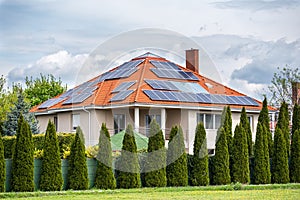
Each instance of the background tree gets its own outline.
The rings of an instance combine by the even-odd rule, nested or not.
[[[113,171],[112,166],[112,151],[110,139],[110,135],[105,123],[102,123],[99,139],[99,148],[97,156],[98,166],[96,172],[95,183],[95,187],[101,189],[115,189],[116,187],[116,182]]]
[[[247,140],[247,136],[242,125],[242,124],[236,126],[233,139],[232,150],[232,167],[231,172],[232,176],[231,178],[232,182],[237,183],[235,182],[245,183],[249,183],[250,181],[249,159],[248,148]]]
[[[287,66],[282,69],[278,68],[279,72],[275,72],[272,79],[271,84],[269,87],[269,90],[271,94],[270,104],[275,107],[279,108],[282,102],[286,102],[288,105],[292,105],[292,82],[299,82],[300,80],[300,73],[298,68],[294,68],[294,69],[289,66]]]
[[[123,144],[122,148],[121,155],[118,162],[117,169],[121,169],[123,170],[119,170],[117,178],[117,187],[120,188],[137,188],[141,187],[140,172],[140,168],[138,160],[137,149],[132,125],[128,124],[124,135]]]
[[[229,165],[229,157],[228,148],[227,144],[226,133],[223,127],[222,127],[218,129],[217,134],[216,146],[215,151],[215,155],[213,159],[213,169],[212,167],[213,172],[212,174],[213,184],[218,185],[222,185],[229,184],[231,181]]]
[[[288,105],[284,102],[283,102],[280,108],[280,110],[278,120],[276,127],[280,128],[285,139],[286,148],[287,152],[288,157],[289,156],[290,146],[290,135],[289,124],[289,120]]]
[[[26,89],[24,90],[25,96],[25,97],[29,99],[31,103],[31,107],[39,104],[51,98],[63,93],[66,89],[66,86],[62,86],[62,82],[60,78],[58,78],[58,80],[51,74],[46,75],[40,74],[40,77],[38,77],[34,79],[31,77],[26,77],[25,79]]]
[[[150,132],[148,144],[148,151],[145,169],[145,186],[148,187],[164,187],[167,185],[166,170],[166,155],[165,142],[164,138],[163,133],[155,119],[153,119],[150,124]]]
[[[293,111],[292,126],[291,135],[292,133],[292,139],[293,137],[293,136],[296,130],[300,129],[300,106],[296,103],[294,106]]]
[[[223,110],[221,118],[221,123],[220,127],[223,127],[226,134],[227,143],[228,147],[228,151],[230,152],[231,145],[232,141],[232,119],[230,106],[226,106],[228,107],[224,107]]]
[[[85,152],[84,140],[82,139],[84,138],[83,133],[79,125],[76,130],[75,140],[72,144],[71,149],[69,160],[68,177],[67,187],[68,189],[77,190],[84,190],[88,189],[88,174],[86,161]]]
[[[275,130],[274,141],[274,154],[272,160],[272,165],[271,169],[272,175],[272,183],[288,183],[289,181],[289,176],[288,159],[284,135],[283,134],[280,128],[277,126]]]
[[[242,109],[240,120],[240,124],[243,128],[245,132],[247,137],[247,142],[248,150],[249,158],[252,154],[252,133],[250,123],[249,123],[245,108],[244,106]]]
[[[5,182],[6,174],[5,165],[4,150],[4,146],[3,144],[2,137],[0,134],[0,192],[4,192],[5,190]]]
[[[29,126],[25,119],[23,117],[21,114],[18,121],[18,125],[16,133],[16,138],[14,152],[13,150],[12,170],[11,189],[15,192],[28,192],[34,190],[34,177],[33,179],[34,160],[33,156],[34,150],[32,136]]]
[[[264,148],[265,164],[266,168],[265,170],[267,183],[271,183],[271,174],[270,161],[270,157],[269,153],[274,151],[273,150],[273,148],[270,152],[269,147],[269,140],[270,142],[269,137],[270,139],[269,135],[270,131],[269,133],[269,128],[266,128],[263,124],[263,136],[264,142],[263,140]],[[272,149],[273,147],[273,139],[272,141]]]
[[[291,149],[290,167],[290,180],[291,182],[295,182],[300,183],[300,146],[300,129],[297,129],[293,134]]]
[[[171,130],[167,153],[167,169],[166,167],[167,175],[167,185],[170,186],[187,186],[188,184],[188,176],[187,161],[187,157],[185,151],[185,147],[183,133],[181,126],[173,126]]]
[[[193,162],[193,167],[191,171],[191,181],[192,185],[197,186],[205,186],[209,184],[209,179],[208,158],[207,143],[206,136],[206,132],[203,123],[199,123],[196,128],[193,152],[193,158],[192,156]]]
[[[45,135],[43,149],[43,160],[41,170],[40,184],[39,184],[41,192],[42,191],[57,191],[61,190],[63,182],[61,168],[60,150],[57,138],[55,124],[49,120]]]

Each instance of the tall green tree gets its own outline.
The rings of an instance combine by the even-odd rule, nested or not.
[[[75,140],[74,141],[71,146],[71,150],[69,160],[68,176],[67,187],[68,189],[77,190],[84,190],[88,189],[88,174],[86,160],[85,154],[84,135],[79,125],[76,130]]]
[[[40,184],[39,184],[41,192],[42,191],[57,191],[61,190],[63,182],[62,175],[61,166],[60,151],[56,133],[56,129],[54,123],[50,121],[49,120],[47,127],[45,136],[44,140],[43,151],[43,158],[41,170]]]
[[[243,128],[245,132],[247,137],[247,142],[248,150],[249,158],[252,154],[252,133],[250,124],[248,120],[245,108],[244,106],[242,109],[240,120],[240,123]]]
[[[269,145],[269,133],[268,128],[266,128],[263,124],[263,128],[264,132],[263,131],[264,139],[263,137],[264,141],[263,143],[264,145],[264,154],[265,158],[266,168],[265,170],[267,183],[271,183],[271,172],[270,161],[270,157],[269,152],[270,154]],[[272,146],[273,148],[273,144],[272,142]],[[273,152],[273,151],[274,150],[270,151]],[[273,143],[273,140],[272,141]]]
[[[56,79],[52,74],[45,75],[41,74],[39,75],[41,76],[34,79],[31,77],[26,77],[25,80],[26,87],[25,91],[24,89],[25,97],[29,99],[31,103],[31,107],[39,104],[51,98],[63,93],[66,89],[66,86],[63,86],[60,78]]]
[[[26,120],[24,119],[22,114],[21,114],[18,121],[18,125],[16,133],[16,138],[14,152],[13,150],[12,170],[11,189],[15,192],[28,192],[34,190],[34,180],[33,175],[34,163],[34,159],[33,155],[34,151],[32,136],[29,126]]]
[[[193,162],[193,167],[191,171],[191,181],[192,185],[197,186],[205,186],[209,184],[209,177],[208,160],[207,141],[206,136],[206,132],[203,123],[199,123],[196,128],[195,135],[193,153],[193,158],[192,156]]]
[[[293,137],[293,136],[296,130],[300,129],[300,106],[296,103],[294,106],[293,111],[292,126],[291,135],[292,133],[292,139]]]
[[[290,148],[290,135],[289,124],[289,120],[288,105],[284,102],[283,102],[280,108],[280,110],[277,124],[276,126],[280,128],[282,132],[285,139],[286,148],[287,152],[288,157],[289,156]]]
[[[289,168],[290,176],[290,181],[300,183],[300,138],[300,106],[297,104],[295,104],[293,109],[292,130],[291,149],[290,164]]]
[[[4,151],[4,147],[2,139],[2,137],[0,134],[0,192],[4,192],[5,190],[5,180],[6,176],[5,163]]]
[[[226,106],[228,107],[224,107],[222,112],[221,123],[220,127],[223,127],[226,134],[227,143],[228,147],[228,151],[230,152],[230,150],[232,142],[232,117],[230,106]]]
[[[167,156],[167,169],[166,167],[167,175],[167,185],[170,186],[187,186],[188,184],[188,177],[187,160],[187,156],[185,152],[185,147],[183,133],[181,126],[173,126],[170,133],[170,137],[168,145]]]
[[[275,130],[274,141],[274,155],[272,159],[272,165],[271,169],[272,175],[272,183],[288,183],[289,181],[289,176],[288,159],[286,147],[286,142],[283,133],[279,127],[277,126]]]
[[[218,129],[217,134],[216,146],[215,151],[215,155],[213,159],[213,169],[212,167],[213,172],[212,181],[214,185],[222,185],[229,184],[231,181],[229,163],[229,155],[227,143],[226,133],[223,127],[222,127]]]
[[[123,144],[122,148],[121,155],[118,162],[117,167],[119,170],[117,178],[117,187],[120,188],[137,188],[141,187],[140,172],[140,168],[138,160],[137,150],[137,146],[136,146],[133,128],[131,124],[128,124],[124,135]]]
[[[153,119],[150,124],[150,132],[148,146],[148,152],[146,161],[145,172],[145,186],[150,187],[164,187],[167,185],[166,170],[166,155],[165,142],[164,138],[163,133],[155,119]]]
[[[113,171],[112,166],[112,151],[110,139],[110,135],[105,123],[102,123],[99,139],[99,148],[97,156],[98,165],[97,167],[95,181],[95,187],[101,189],[115,189],[116,187],[116,182]]]
[[[232,176],[231,178],[232,182],[237,183],[235,182],[245,183],[249,183],[250,181],[249,159],[248,148],[247,140],[247,136],[243,127],[241,123],[240,125],[237,125],[235,129],[232,147],[232,173],[231,171]]]

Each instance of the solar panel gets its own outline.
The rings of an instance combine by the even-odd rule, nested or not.
[[[138,60],[126,62],[119,66],[118,69],[123,70],[130,69],[134,68],[140,64],[145,60],[143,58],[142,60]]]
[[[133,93],[134,90],[124,90],[126,91],[122,91],[114,95],[110,100],[112,102],[117,101],[121,101],[126,99],[129,95]]]
[[[200,80],[191,72],[185,72],[181,70],[173,70],[165,69],[153,68],[150,70],[158,76],[158,77],[163,78],[181,79],[184,80]]]
[[[65,98],[57,97],[59,98],[55,98],[49,99],[43,103],[39,106],[38,105],[38,109],[41,109],[48,108],[58,103],[64,99]]]
[[[82,94],[77,94],[73,95],[67,100],[64,102],[63,101],[63,105],[70,104],[75,104],[83,102],[85,100],[90,97],[93,93],[80,93]]]
[[[175,64],[171,62],[164,62],[152,60],[149,62],[155,66],[155,67],[163,69],[175,70],[179,70],[180,68]]]
[[[137,82],[135,81],[132,81],[128,82],[124,82],[118,85],[112,92],[113,93],[122,91],[126,90],[132,86]]]

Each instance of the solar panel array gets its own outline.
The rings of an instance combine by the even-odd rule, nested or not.
[[[128,89],[136,83],[136,81],[130,81],[128,82],[124,82],[117,86],[112,92],[113,93],[123,91]]]
[[[114,95],[110,100],[112,102],[117,101],[121,101],[126,99],[129,95],[133,93],[134,90],[124,90],[126,91],[121,91]]]
[[[43,103],[37,108],[42,109],[43,109],[53,106],[58,103],[62,101],[63,99],[64,101],[64,98],[58,97],[59,98],[55,98],[49,99]]]
[[[226,104],[233,105],[258,106],[258,103],[251,98],[247,96],[237,96],[215,95],[211,94],[195,93],[180,92],[170,91],[149,90],[145,90],[143,91],[151,100],[164,101],[186,102],[199,103],[219,104],[223,104],[228,105]]]

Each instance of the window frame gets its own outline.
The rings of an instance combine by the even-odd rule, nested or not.
[[[217,113],[197,113],[197,118],[196,116],[197,123],[202,122],[204,126],[205,129],[210,130],[217,130],[219,128],[220,124],[216,124],[216,116],[219,116],[220,118],[219,122],[221,122],[221,114]],[[208,116],[212,116],[210,118],[210,123],[207,122]],[[203,119],[203,121],[200,120]]]
[[[155,120],[156,119],[156,121],[159,125],[160,128],[161,126],[161,115],[159,114],[145,114],[145,124],[146,136],[149,137],[150,125],[150,124],[154,117]],[[150,123],[148,123],[148,119],[146,118],[150,117]],[[157,120],[157,119],[158,115],[160,119],[160,120]]]
[[[124,114],[115,114],[113,115],[114,127],[114,134],[116,134],[126,129],[126,115]],[[124,124],[123,125],[125,126],[121,127],[122,124],[121,121],[121,115],[124,120]],[[117,124],[117,128],[116,127]],[[117,123],[116,122],[117,120]]]
[[[80,113],[73,113],[72,116],[72,127],[71,125],[72,132],[75,132],[78,126],[80,126],[80,119],[81,121],[80,117]],[[79,117],[77,119],[74,117]],[[74,122],[78,122],[76,123],[74,125]]]

